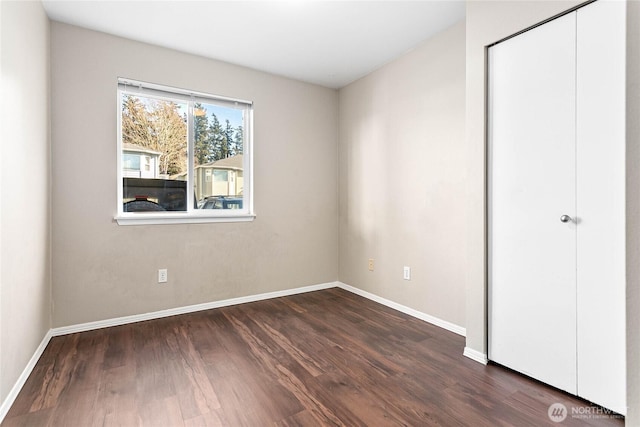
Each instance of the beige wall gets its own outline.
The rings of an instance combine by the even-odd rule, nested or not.
[[[0,55],[1,81],[0,176],[0,331],[0,402],[4,401],[50,327],[50,291],[49,234],[50,210],[49,187],[50,179],[49,150],[49,22],[39,2],[11,2],[1,1],[0,6]]]
[[[460,326],[465,326],[465,280],[464,271],[467,248],[465,191],[466,175],[466,151],[464,143],[465,115],[465,32],[464,23],[460,23],[425,42],[406,55],[340,90],[339,123],[339,251],[340,255],[339,276],[340,281]],[[404,281],[402,275],[404,265],[411,267],[412,281]],[[375,259],[374,272],[368,271],[368,258]]]
[[[640,180],[640,28],[640,1],[628,2],[627,29],[627,149],[626,157],[627,165],[627,305],[627,398],[628,410],[626,420],[627,426],[640,426],[640,261],[640,195],[638,191]]]
[[[484,155],[485,151],[485,47],[501,39],[579,5],[582,1],[468,1],[466,12],[466,59],[466,104],[467,120],[466,137],[469,153],[467,166],[469,172],[467,196],[469,207],[467,230],[468,243],[466,308],[467,324],[467,347],[486,354],[487,348],[486,312],[485,191],[484,187],[485,167]],[[640,114],[639,62],[640,40],[637,23],[640,17],[640,4],[633,0],[629,5],[627,48],[628,52],[627,159],[627,237],[627,364],[628,402],[627,425],[640,426],[640,323],[638,315],[640,311],[640,270],[637,259],[640,254],[640,198],[637,193],[640,171],[638,167],[640,160],[638,118]]]
[[[53,323],[56,327],[334,281],[337,277],[337,228],[336,91],[275,76],[228,64],[58,23],[51,23],[52,134],[52,166],[53,170],[52,225]],[[116,80],[118,76],[254,101],[255,222],[244,223],[138,226],[119,226],[112,221],[116,211]],[[169,283],[157,285],[158,268],[168,268]],[[291,182],[285,194],[281,182]]]

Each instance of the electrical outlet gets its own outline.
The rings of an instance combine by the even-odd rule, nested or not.
[[[368,270],[370,271],[374,271],[374,259],[369,259],[368,262]]]
[[[406,280],[410,280],[411,278],[411,268],[408,266],[404,266],[403,273],[403,279]]]
[[[168,274],[167,269],[159,269],[158,272],[158,283],[166,283],[168,279]]]

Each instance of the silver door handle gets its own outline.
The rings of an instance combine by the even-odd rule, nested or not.
[[[564,223],[567,223],[572,221],[572,218],[570,216],[566,215],[562,215],[560,218],[560,221]]]

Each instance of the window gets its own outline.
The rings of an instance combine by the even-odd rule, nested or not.
[[[221,182],[219,181],[227,182],[228,180],[228,171],[226,170],[214,170],[214,181],[216,181]]]
[[[251,143],[252,127],[252,102],[227,98],[124,79],[118,80],[118,213],[116,219],[119,224],[137,224],[184,222],[245,221],[252,219]],[[225,203],[214,203],[215,199]]]
[[[128,154],[124,153],[126,154],[123,154],[123,168],[126,170],[130,170],[139,171],[140,169],[140,159],[139,155]]]

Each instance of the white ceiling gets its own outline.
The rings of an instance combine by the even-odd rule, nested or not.
[[[127,38],[183,51],[333,88],[339,88],[365,75],[398,57],[428,38],[464,18],[465,6],[463,0],[383,1],[319,1],[301,0],[279,1],[115,1],[91,1],[43,0],[44,8],[51,19]]]

